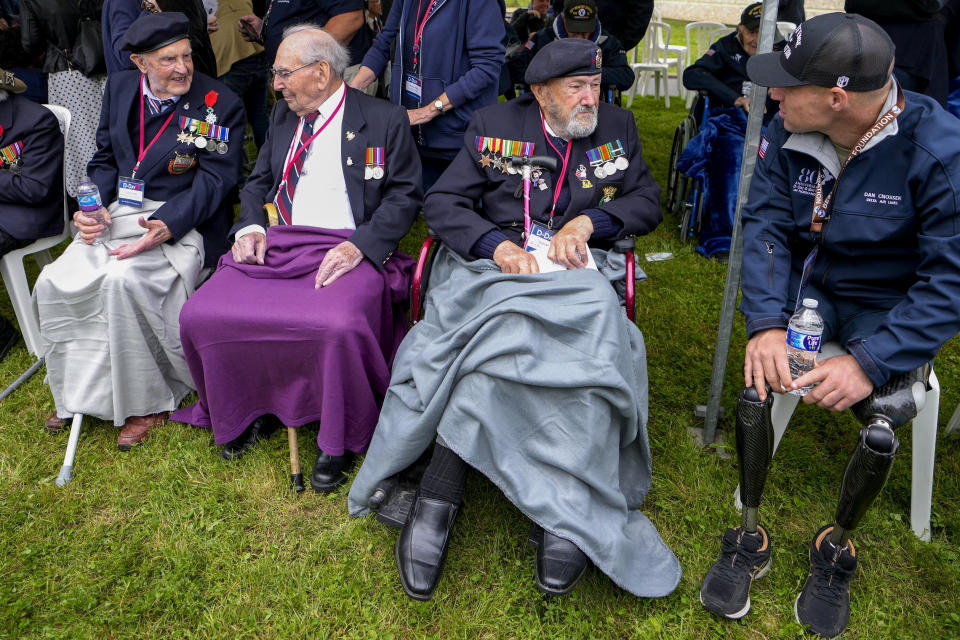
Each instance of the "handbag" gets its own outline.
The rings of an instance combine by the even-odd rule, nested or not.
[[[77,38],[72,49],[67,56],[72,68],[81,71],[84,75],[89,77],[93,75],[105,73],[106,68],[100,17],[100,11],[83,13],[83,4],[81,1],[81,14],[78,24]]]

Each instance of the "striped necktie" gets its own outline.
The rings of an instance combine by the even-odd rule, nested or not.
[[[161,99],[153,98],[149,96],[145,96],[148,109],[151,115],[156,115],[161,113],[164,111],[175,102],[173,98]]]
[[[278,210],[280,224],[288,225],[292,224],[292,207],[295,190],[306,159],[307,151],[305,148],[296,158],[282,187],[278,192],[274,202]],[[306,145],[313,132],[314,125],[319,113],[314,111],[303,117],[303,124],[298,144],[294,154]]]

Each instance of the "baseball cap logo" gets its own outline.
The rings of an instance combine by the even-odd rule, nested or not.
[[[797,48],[801,45],[802,35],[802,24],[797,26],[794,32],[792,40],[794,40],[794,44]]]
[[[838,77],[836,84],[836,86],[842,88],[846,87],[849,83],[849,77],[843,75]]]
[[[792,51],[789,45],[785,45],[783,51],[784,57],[788,60],[792,53]]]

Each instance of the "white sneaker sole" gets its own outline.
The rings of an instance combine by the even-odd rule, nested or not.
[[[702,606],[708,610],[728,619],[735,620],[742,618],[748,613],[751,607],[751,601],[749,595],[748,596],[744,608],[736,612],[728,614],[727,613],[717,612],[711,609],[707,608],[703,600],[702,589],[699,594],[699,598]],[[753,578],[751,583],[761,578],[767,574],[772,564],[772,554],[763,568]]]

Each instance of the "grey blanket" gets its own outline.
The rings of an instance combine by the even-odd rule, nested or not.
[[[370,513],[366,503],[380,481],[411,465],[436,437],[493,482],[515,506],[544,529],[574,542],[615,583],[637,596],[658,597],[672,593],[681,578],[680,563],[639,508],[651,482],[651,462],[646,429],[648,392],[643,335],[626,317],[609,281],[623,277],[623,257],[614,253],[619,269],[608,263],[606,252],[593,252],[603,273],[585,270],[519,276],[503,274],[491,260],[467,262],[452,252],[441,248],[434,265],[424,319],[409,332],[396,355],[391,382],[369,450],[349,493],[349,510],[354,517]]]

